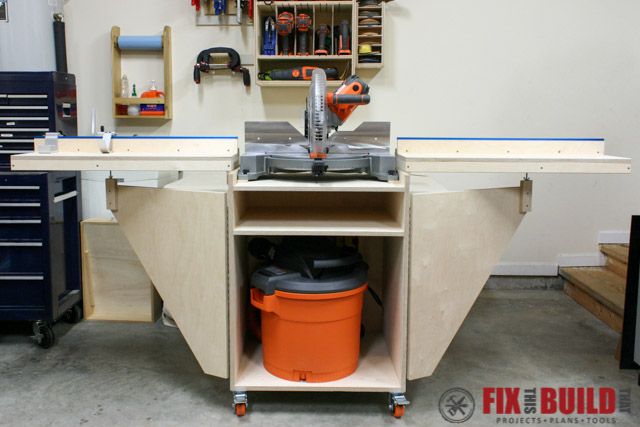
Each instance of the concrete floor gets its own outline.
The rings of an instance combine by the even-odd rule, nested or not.
[[[394,420],[386,411],[384,394],[314,394],[250,393],[249,415],[239,420],[232,413],[228,382],[204,376],[177,330],[159,325],[83,322],[74,326],[56,325],[59,343],[50,350],[38,349],[23,335],[0,335],[0,426],[86,425],[91,426],[144,426],[148,425],[181,426],[271,425],[278,426],[362,426],[395,425],[430,426],[447,425],[436,408],[443,391],[455,387],[463,387],[472,392],[479,407],[481,387],[570,386],[606,386],[631,389],[632,414],[616,415],[615,424],[621,426],[640,426],[640,392],[635,371],[619,371],[613,356],[617,335],[559,291],[485,290],[433,376],[408,385],[407,395],[413,402],[403,420]],[[482,415],[478,406],[473,417],[464,426],[498,426],[494,416]]]

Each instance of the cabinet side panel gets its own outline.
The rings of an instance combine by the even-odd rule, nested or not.
[[[500,259],[523,217],[519,210],[520,196],[519,187],[434,194],[416,194],[412,195],[410,246],[408,332],[408,379],[418,379],[432,374],[480,293],[494,266]]]
[[[164,189],[120,187],[118,191],[118,210],[114,213],[124,233],[172,315],[204,372],[217,377],[228,378],[228,326],[226,232],[226,193],[194,192]]]

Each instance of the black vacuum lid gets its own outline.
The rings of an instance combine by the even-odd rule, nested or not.
[[[333,239],[327,238],[306,237],[284,238],[282,243],[268,250],[271,254],[272,264],[256,271],[252,276],[251,285],[261,290],[267,295],[271,295],[277,290],[286,292],[310,294],[322,294],[343,292],[355,289],[367,283],[367,275],[368,265],[362,260],[362,256],[354,248],[338,247]],[[265,244],[261,247],[266,250]]]

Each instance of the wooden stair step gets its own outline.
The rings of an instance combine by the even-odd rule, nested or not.
[[[606,268],[616,274],[622,278],[626,280],[627,274],[627,268],[628,268],[627,264],[620,261],[611,257],[607,257]]]
[[[618,244],[601,244],[600,247],[600,251],[608,257],[618,261],[624,264],[628,264],[629,249],[628,245]]]
[[[572,282],[565,282],[564,293],[570,297],[616,332],[621,333],[623,326],[623,317],[613,312],[590,295],[571,283]]]
[[[624,310],[625,288],[626,284],[624,279],[618,275],[604,268],[598,267],[583,267],[579,268],[564,268],[560,269],[560,275],[576,287],[619,316],[623,316]]]

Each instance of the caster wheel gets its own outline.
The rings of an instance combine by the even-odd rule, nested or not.
[[[392,414],[394,417],[394,418],[399,419],[403,417],[405,413],[405,406],[399,405],[394,405],[393,409]]]
[[[54,344],[55,340],[55,335],[51,326],[47,325],[40,325],[37,330],[36,341],[37,345],[44,349],[48,349]]]
[[[73,324],[78,323],[82,318],[83,312],[82,314],[82,309],[79,305],[75,305],[65,313],[63,318],[65,322]]]
[[[246,403],[239,403],[235,405],[235,412],[238,417],[242,417],[246,415],[247,407]]]

